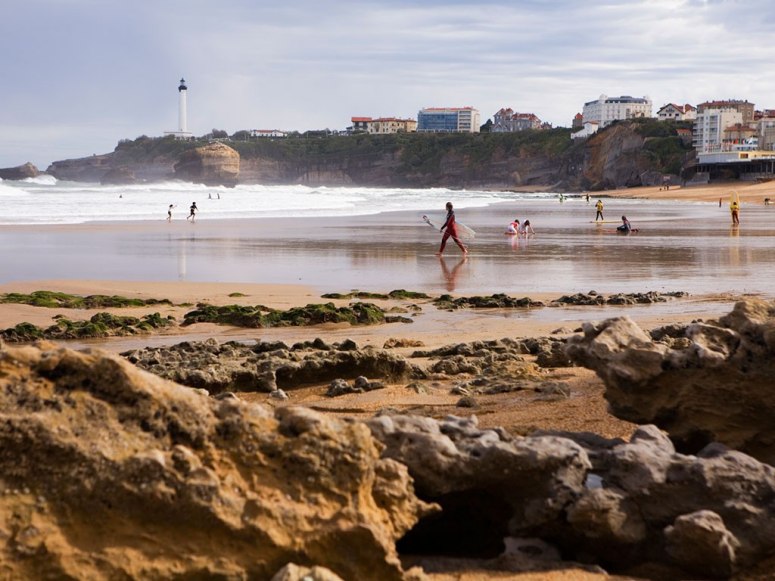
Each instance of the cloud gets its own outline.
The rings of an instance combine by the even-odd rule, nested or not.
[[[770,35],[775,13],[768,0],[619,0],[493,1],[483,4],[467,0],[375,0],[324,2],[317,0],[164,0],[13,0],[0,24],[0,52],[17,57],[3,60],[3,106],[0,110],[0,129],[22,133],[0,143],[0,168],[30,159],[45,166],[63,151],[82,156],[140,134],[158,135],[177,126],[177,81],[183,75],[188,81],[189,128],[198,135],[218,129],[276,128],[281,129],[344,128],[353,114],[415,116],[421,107],[471,105],[480,109],[483,121],[503,106],[534,114],[557,125],[567,125],[585,102],[604,94],[652,97],[655,109],[667,102],[697,102],[719,98],[748,98],[760,108],[771,107],[775,84],[762,73],[770,67]]]

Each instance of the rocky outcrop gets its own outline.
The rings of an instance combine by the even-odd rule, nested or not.
[[[61,180],[98,183],[106,173],[113,168],[113,154],[95,155],[92,156],[83,158],[63,160],[54,162],[47,168],[46,173],[54,176],[57,180]]]
[[[114,356],[95,350],[76,352],[45,343],[21,348],[0,347],[0,569],[3,577],[19,579],[214,578],[269,579],[289,562],[321,565],[344,579],[403,579],[394,543],[434,507],[417,499],[405,466],[380,456],[380,448],[365,425],[331,419],[306,409],[285,407],[274,412],[230,397],[218,400],[155,377]]]
[[[736,304],[733,311],[716,322],[696,322],[680,329],[660,329],[655,336],[667,338],[656,342],[627,317],[607,320],[599,324],[585,323],[583,336],[570,337],[567,349],[569,356],[577,363],[595,370],[605,383],[607,399],[615,416],[636,423],[655,423],[668,432],[680,450],[693,453],[712,442],[719,442],[771,464],[775,463],[775,360],[775,303],[750,299]]]
[[[240,172],[240,156],[238,152],[225,144],[219,142],[215,142],[207,145],[186,151],[181,155],[179,160],[174,166],[175,177],[187,181],[191,181],[208,185],[220,185],[233,186],[237,183]]]
[[[584,434],[542,435],[519,438],[500,430],[481,430],[474,419],[450,418],[440,421],[410,416],[380,416],[367,422],[375,437],[385,445],[383,455],[409,467],[419,497],[439,503],[443,511],[421,521],[398,545],[403,551],[492,557],[502,552],[508,544],[537,538],[567,559],[599,564],[608,570],[624,574],[650,564],[674,568],[672,578],[686,578],[686,571],[701,578],[725,578],[766,558],[775,547],[775,508],[770,501],[775,491],[775,469],[715,443],[696,456],[677,455],[670,440],[654,426],[640,427],[629,442],[607,441]]]
[[[424,372],[401,357],[389,352],[367,348],[360,350],[351,340],[330,345],[319,339],[289,346],[281,342],[260,342],[252,347],[232,342],[221,344],[212,339],[204,342],[186,342],[170,347],[140,349],[122,353],[129,361],[157,375],[187,386],[205,389],[213,394],[229,391],[249,391],[270,392],[278,388],[289,389],[311,384],[346,379],[354,380],[359,376],[377,377],[383,380],[396,382],[424,376]]]
[[[11,168],[0,168],[0,179],[7,180],[21,180],[27,178],[33,178],[39,176],[40,172],[36,166],[29,162],[23,164],[23,165]]]

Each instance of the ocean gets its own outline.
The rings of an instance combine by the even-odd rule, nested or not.
[[[775,287],[775,211],[762,205],[743,204],[740,228],[731,228],[729,209],[707,202],[604,198],[606,224],[594,224],[596,195],[589,204],[579,193],[560,203],[556,192],[523,193],[467,190],[242,185],[235,188],[209,187],[179,181],[117,187],[58,181],[49,175],[17,182],[0,181],[0,282],[63,279],[158,281],[170,280],[306,284],[324,291],[405,289],[470,294],[505,292],[511,294],[597,292],[687,291],[695,295],[752,293],[771,296]],[[447,200],[454,203],[458,220],[477,231],[466,260],[451,240],[442,259],[435,256],[441,235],[422,220],[424,213],[439,227]],[[529,239],[503,235],[513,218],[529,218],[537,234]],[[640,232],[619,237],[615,229],[624,213]],[[193,201],[200,208],[195,224],[184,220]],[[166,223],[168,205],[175,204],[172,223]]]
[[[430,208],[438,208],[442,213],[446,202],[452,200],[458,209],[480,207],[511,200],[558,198],[556,193],[519,194],[508,192],[451,190],[443,188],[417,189],[379,188],[240,185],[234,188],[214,187],[175,181],[135,185],[106,185],[60,181],[51,176],[45,175],[20,181],[0,181],[0,224],[76,224],[95,221],[141,221],[166,219],[168,205],[176,205],[172,215],[179,218],[187,215],[191,202],[196,202],[202,219],[239,219],[319,216],[356,216],[403,210],[425,211]]]

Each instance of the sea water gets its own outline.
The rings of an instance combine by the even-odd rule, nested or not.
[[[425,210],[436,207],[443,214],[445,202],[453,200],[456,208],[482,207],[506,200],[556,198],[558,194],[548,193],[515,194],[511,192],[454,190],[444,188],[412,189],[384,188],[239,185],[233,188],[208,186],[176,181],[131,185],[105,185],[56,180],[53,176],[44,175],[19,181],[0,181],[0,224],[75,224],[96,221],[137,221],[166,219],[168,206],[174,204],[173,218],[181,218],[188,214],[190,205],[195,201],[202,219],[235,219],[322,216],[357,216],[400,210]]]

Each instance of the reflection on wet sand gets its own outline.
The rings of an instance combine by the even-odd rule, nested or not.
[[[467,257],[463,256],[451,270],[449,269],[446,261],[443,255],[439,255],[438,257],[442,269],[442,273],[446,283],[445,287],[448,292],[454,291],[456,287],[456,282],[461,268],[467,261]]]
[[[768,207],[746,207],[744,225],[730,230],[728,214],[719,211],[715,203],[661,202],[612,199],[606,202],[611,212],[628,216],[640,228],[636,236],[617,236],[614,225],[595,225],[583,200],[569,199],[563,204],[540,201],[512,203],[459,210],[460,219],[475,228],[478,236],[471,241],[469,261],[458,264],[456,256],[440,260],[441,278],[435,264],[439,237],[411,211],[340,218],[210,221],[203,219],[192,224],[144,223],[92,224],[64,227],[7,227],[0,230],[0,282],[19,280],[74,279],[168,281],[172,280],[307,284],[328,293],[351,289],[382,291],[403,288],[432,293],[489,294],[495,292],[548,293],[601,292],[685,291],[695,294],[726,292],[771,294],[775,288],[775,223]],[[541,221],[541,235],[529,238],[511,236],[505,244],[502,225],[516,215],[527,214]]]

